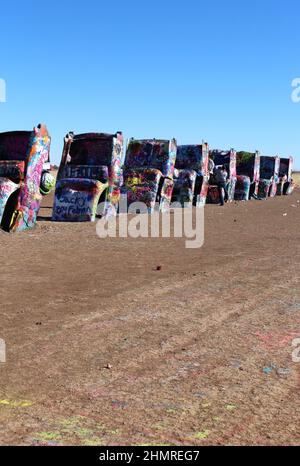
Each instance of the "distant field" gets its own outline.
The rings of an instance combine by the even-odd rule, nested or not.
[[[293,174],[293,178],[297,185],[300,186],[300,172],[294,172]]]

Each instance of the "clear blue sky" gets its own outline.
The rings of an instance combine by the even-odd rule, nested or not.
[[[155,0],[116,0],[112,2],[99,0],[71,1],[67,0],[43,2],[29,1],[1,2],[0,57],[0,77],[7,82],[7,103],[0,103],[0,130],[29,129],[39,122],[46,122],[52,136],[52,162],[60,161],[63,135],[69,130],[77,132],[93,131],[114,132],[121,129],[126,137],[176,137],[179,143],[197,143],[203,139],[207,140],[212,148],[235,148],[241,150],[259,150],[266,155],[294,155],[300,169],[300,104],[291,102],[292,79],[300,76],[300,1],[250,0],[183,1]]]

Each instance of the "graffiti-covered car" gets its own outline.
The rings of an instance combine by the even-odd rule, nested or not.
[[[213,161],[215,166],[215,170],[223,166],[225,167],[228,174],[227,190],[228,194],[228,201],[230,202],[234,200],[235,189],[236,183],[236,151],[232,149],[228,151],[224,150],[214,150],[210,151],[210,157]],[[215,204],[220,202],[219,190],[217,184],[216,180],[214,176],[212,176],[209,181],[209,187],[207,199],[207,202]]]
[[[169,140],[159,140],[155,139],[143,140],[137,140],[133,138],[128,141],[123,172],[123,184],[121,188],[121,193],[126,199],[128,207],[135,202],[143,203],[148,213],[153,213],[157,204],[159,211],[165,211],[169,208],[171,201],[174,184],[173,176],[177,150],[177,144],[175,139]]]
[[[34,227],[40,207],[42,198],[41,189],[41,181],[44,165],[49,159],[50,146],[51,140],[45,125],[39,125],[31,131],[16,131],[1,133],[0,136],[0,216],[1,228],[7,231],[22,231]]]
[[[292,193],[294,189],[295,185],[292,178],[293,162],[293,157],[289,157],[285,158],[280,158],[279,177],[279,182],[277,186],[277,195],[287,195],[292,194]]]
[[[209,151],[208,143],[203,143],[200,145],[182,145],[178,146],[174,175],[174,187],[172,201],[180,203],[183,206],[197,206],[205,204],[207,195],[209,175],[208,167]]]
[[[260,176],[258,190],[258,197],[261,199],[266,199],[269,197],[274,197],[277,192],[277,186],[279,182],[279,176],[280,158],[277,156],[260,156]]]
[[[240,151],[236,153],[236,181],[234,199],[239,200],[247,201],[252,197],[256,198],[258,194],[258,189],[260,174],[260,155],[258,151],[254,153],[245,151]]]
[[[122,178],[123,138],[121,131],[114,134],[96,133],[88,133],[76,135],[71,132],[65,136],[61,163],[58,171],[56,184],[52,220],[57,221],[80,222],[96,220],[98,204],[103,201],[104,207],[97,213],[107,215],[116,211],[120,196],[120,186]]]

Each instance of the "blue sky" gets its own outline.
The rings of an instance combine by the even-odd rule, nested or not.
[[[295,155],[297,168],[300,168],[300,144],[299,140],[300,104],[291,102],[292,80],[300,76],[299,31],[300,5],[296,0],[281,2],[270,0],[252,1],[220,0],[213,1],[189,0],[182,1],[156,0],[147,1],[119,0],[112,2],[98,0],[41,2],[29,1],[1,2],[0,57],[0,78],[5,79],[7,87],[7,103],[0,103],[0,131],[31,128],[39,122],[46,122],[52,137],[52,162],[60,162],[63,136],[70,130],[77,132],[95,131],[114,132],[121,129],[126,137],[176,137],[179,143],[196,143],[207,140],[212,148],[235,148],[239,150],[259,150],[266,155]]]

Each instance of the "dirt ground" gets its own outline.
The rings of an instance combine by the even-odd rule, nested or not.
[[[298,187],[300,186],[300,172],[297,172],[293,173],[293,178]]]
[[[300,241],[300,190],[291,196],[273,199],[205,208],[205,245],[199,249],[184,249],[184,239],[100,239],[96,234],[95,224],[62,224],[50,222],[52,196],[45,198],[37,228],[15,236],[0,232],[1,267],[1,296],[0,337],[6,341],[7,362],[0,364],[0,444],[37,445],[265,445],[300,444],[299,402],[300,364],[292,361],[292,341],[300,335],[300,299],[299,276]]]

